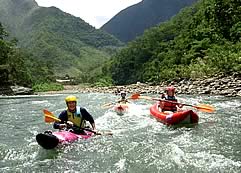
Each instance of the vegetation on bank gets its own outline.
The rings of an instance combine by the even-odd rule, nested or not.
[[[35,85],[34,85],[32,89],[36,92],[40,92],[53,91],[60,91],[64,89],[63,85],[62,84],[54,83],[40,83]]]
[[[17,41],[16,39],[10,40],[10,38],[8,34],[0,23],[0,76],[1,84],[4,85],[15,85],[15,84],[28,87],[34,87],[34,85],[37,85],[44,82],[50,82],[55,80],[54,74],[52,70],[52,66],[49,64],[47,64],[43,61],[38,60],[26,50],[21,49],[17,47]]]
[[[36,92],[53,91],[57,91],[65,89],[62,84],[55,83],[56,77],[54,72],[53,63],[39,59],[35,55],[31,54],[30,50],[18,48],[16,39],[11,40],[11,38],[4,28],[0,22],[0,79],[2,84],[7,86],[12,85],[19,85],[32,88]],[[99,78],[101,68],[100,67],[96,69],[93,69],[94,73],[90,74],[91,73],[83,73],[78,76],[73,78],[73,84],[77,84],[87,82],[91,84],[91,86],[108,86],[112,84],[111,79],[103,78]],[[98,53],[96,51],[96,56]]]
[[[24,0],[18,1],[0,0],[0,21],[12,36],[18,38],[18,46],[26,49],[31,52],[30,56],[34,59],[48,64],[56,77],[63,77],[66,75],[76,78],[80,82],[95,82],[96,73],[100,73],[100,65],[109,60],[111,55],[117,51],[123,44],[113,36],[99,29],[95,28],[80,18],[64,12],[57,8],[53,7],[39,7],[37,3],[33,0]]]
[[[241,73],[241,21],[241,2],[238,0],[201,0],[194,5],[183,10],[169,21],[164,23],[159,26],[147,30],[144,35],[131,42],[114,57],[110,63],[106,64],[102,70],[105,77],[113,79],[114,84],[129,84],[139,82],[152,82],[157,83],[166,80],[179,80],[183,78],[198,78],[206,76],[211,76],[218,73],[230,74],[234,72]]]

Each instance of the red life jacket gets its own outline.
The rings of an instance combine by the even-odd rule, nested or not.
[[[162,111],[169,111],[176,112],[177,110],[176,104],[177,106],[177,104],[172,103],[168,102],[164,102],[163,105],[164,105]],[[169,98],[170,97],[166,98],[166,100],[174,102],[177,102],[177,99],[175,97]]]

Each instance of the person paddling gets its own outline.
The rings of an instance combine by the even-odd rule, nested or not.
[[[127,98],[126,97],[126,93],[123,91],[121,91],[120,94],[121,97],[118,101],[117,99],[117,103],[124,103],[125,104],[129,102]]]
[[[96,129],[95,122],[91,114],[89,114],[87,110],[85,108],[78,106],[77,105],[77,100],[76,96],[74,96],[70,95],[65,98],[65,101],[67,105],[67,109],[63,111],[59,114],[59,120],[60,118],[61,122],[55,122],[52,126],[56,129],[63,129],[68,128],[73,129],[73,132],[76,133],[80,134],[84,134],[86,133],[82,130],[85,128],[86,128],[86,121],[89,121],[91,125],[94,132],[96,132]]]
[[[160,100],[159,103],[159,107],[161,108],[162,112],[170,111],[172,112],[176,112],[177,110],[177,108],[182,108],[183,106],[182,104],[178,104],[174,102],[177,102],[177,100],[175,96],[175,88],[172,86],[170,86],[165,89],[166,93],[167,94],[163,94],[162,93],[161,98],[165,100]],[[172,103],[173,101],[174,103]]]

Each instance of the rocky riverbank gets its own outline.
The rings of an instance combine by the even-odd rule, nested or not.
[[[6,87],[1,87],[0,95],[22,95],[41,94],[74,93],[87,93],[91,92],[106,93],[111,93],[115,94],[121,91],[124,91],[131,94],[133,93],[150,94],[159,94],[164,92],[166,86],[172,85],[176,87],[177,94],[195,94],[202,95],[200,94],[221,95],[231,97],[241,96],[241,76],[238,74],[234,74],[231,76],[220,75],[220,74],[213,77],[206,78],[193,80],[191,79],[184,79],[179,81],[165,82],[160,83],[160,85],[154,85],[143,83],[137,82],[136,84],[120,86],[102,87],[86,87],[82,85],[65,85],[63,91],[53,91],[41,93],[34,93],[31,89],[18,86]]]
[[[30,88],[25,87],[21,86],[16,86],[18,85],[14,86],[4,85],[2,86],[0,86],[0,95],[9,95],[7,96],[14,95],[30,95],[34,94],[33,90]]]
[[[86,87],[77,87],[79,86],[72,87],[72,91],[73,90],[83,93],[90,92],[115,93],[119,93],[118,92],[123,90],[129,93],[147,93],[158,94],[163,93],[166,86],[171,85],[175,86],[176,88],[177,94],[196,94],[201,95],[199,94],[221,95],[231,97],[241,96],[241,76],[237,74],[233,74],[232,76],[219,75],[209,78],[198,79],[194,80],[190,79],[184,79],[180,81],[167,82],[163,82],[156,86],[137,82],[137,84],[128,85],[122,86],[100,87],[92,87],[94,88]],[[66,86],[66,89],[71,90],[71,86]]]

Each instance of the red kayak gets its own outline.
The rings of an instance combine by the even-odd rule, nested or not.
[[[59,145],[63,144],[70,143],[79,139],[87,139],[93,136],[94,134],[93,132],[85,131],[83,131],[87,134],[76,134],[68,131],[64,131],[65,130],[56,132],[46,131],[47,132],[37,134],[36,139],[39,145],[46,149],[52,149],[58,146]]]
[[[197,124],[199,120],[199,118],[197,114],[191,110],[184,110],[172,113],[172,112],[170,113],[160,112],[158,105],[158,103],[157,103],[152,106],[151,105],[150,111],[151,115],[157,119],[157,121],[159,121],[167,125],[186,125]]]
[[[114,106],[114,110],[118,115],[122,115],[128,111],[128,105],[124,103],[119,103]]]

